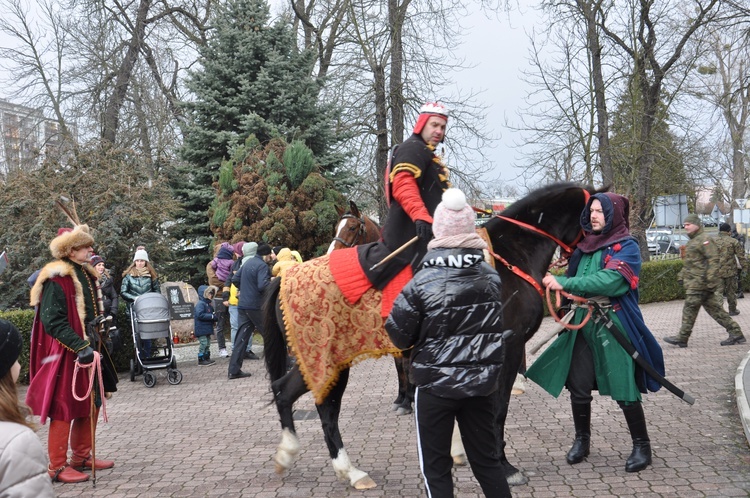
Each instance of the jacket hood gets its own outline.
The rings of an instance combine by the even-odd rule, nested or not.
[[[233,259],[233,254],[234,252],[232,247],[228,245],[225,247],[222,245],[217,255],[218,260],[219,259]]]

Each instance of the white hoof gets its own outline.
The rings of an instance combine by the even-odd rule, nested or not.
[[[333,460],[332,463],[335,472],[338,477],[343,480],[348,480],[355,489],[371,489],[376,486],[375,482],[370,478],[368,474],[354,467],[351,463],[345,450],[342,448],[339,452],[338,457]]]
[[[354,488],[358,490],[362,490],[371,489],[375,488],[377,486],[375,482],[368,476],[370,475],[366,475],[354,483]]]
[[[409,408],[407,408],[399,407],[396,411],[396,415],[398,416],[409,415],[413,413],[413,410]]]
[[[276,473],[282,473],[290,468],[293,463],[296,456],[299,452],[299,442],[297,437],[288,429],[284,429],[282,432],[282,439],[278,447],[274,460]]]

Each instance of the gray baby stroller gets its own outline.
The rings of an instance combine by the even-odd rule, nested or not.
[[[143,382],[145,386],[151,388],[156,384],[156,375],[150,371],[167,368],[167,379],[170,384],[177,385],[182,381],[183,375],[177,368],[176,359],[173,353],[173,347],[169,308],[167,299],[159,293],[150,292],[137,297],[133,303],[130,312],[135,354],[135,358],[130,360],[130,380],[135,381],[136,375],[143,374]],[[153,344],[153,355],[150,348],[146,354],[144,346]]]

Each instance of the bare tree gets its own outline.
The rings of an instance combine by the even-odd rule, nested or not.
[[[745,139],[750,113],[750,79],[747,74],[750,67],[750,45],[745,27],[737,23],[735,18],[732,22],[719,25],[712,29],[709,38],[710,49],[703,62],[697,69],[700,76],[696,78],[695,95],[711,104],[721,115],[727,138],[729,153],[725,163],[728,167],[727,175],[732,181],[731,191],[728,196],[730,201],[747,196],[748,182],[745,161],[746,150]],[[746,14],[745,23],[750,19],[750,14]]]
[[[660,105],[664,102],[662,92],[666,77],[681,68],[678,63],[694,57],[694,53],[685,53],[689,41],[707,24],[713,21],[718,11],[719,0],[697,1],[682,4],[681,8],[690,9],[690,16],[673,5],[656,7],[654,0],[632,0],[620,10],[606,12],[600,7],[597,12],[598,24],[603,32],[627,58],[637,79],[643,107],[641,119],[638,158],[636,162],[636,172],[631,199],[631,225],[637,234],[642,234],[650,219],[653,195],[651,187],[652,172],[655,162],[656,149],[653,132]],[[679,18],[670,18],[670,14],[676,11]],[[644,244],[641,251],[647,257]]]

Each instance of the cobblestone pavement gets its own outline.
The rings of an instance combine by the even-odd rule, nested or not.
[[[412,417],[396,417],[390,409],[397,383],[391,359],[367,360],[354,368],[342,406],[341,427],[348,454],[357,467],[369,473],[379,487],[360,492],[334,477],[318,419],[296,421],[302,450],[293,468],[284,475],[276,475],[272,458],[280,438],[280,427],[261,361],[245,361],[243,369],[254,374],[250,379],[227,380],[228,359],[218,358],[215,366],[199,367],[193,356],[178,361],[185,380],[178,386],[169,385],[162,369],[155,387],[148,390],[139,379],[131,383],[127,374],[121,375],[119,390],[108,404],[109,423],[100,423],[97,438],[97,455],[117,461],[115,469],[98,472],[96,484],[54,484],[58,496],[137,497],[370,497],[423,496]],[[664,344],[668,378],[698,400],[692,407],[664,390],[647,396],[644,405],[653,447],[653,466],[637,474],[627,474],[623,466],[632,446],[623,415],[613,400],[596,396],[592,410],[592,455],[576,466],[565,464],[565,454],[574,436],[567,393],[556,400],[528,381],[525,394],[513,397],[506,430],[509,460],[528,474],[530,484],[513,488],[514,497],[596,496],[685,497],[750,495],[750,451],[740,419],[733,389],[736,369],[748,352],[748,345],[719,347],[726,333],[702,311],[688,348],[682,349]],[[675,333],[679,325],[682,301],[643,305],[646,321],[658,339]],[[454,469],[457,497],[482,496],[467,466]],[[739,322],[750,338],[750,299],[739,300]],[[300,415],[315,408],[309,393],[296,404]],[[546,318],[540,330],[548,330],[553,324]],[[46,446],[46,425],[38,433]],[[193,354],[187,349],[176,351],[182,356]]]

